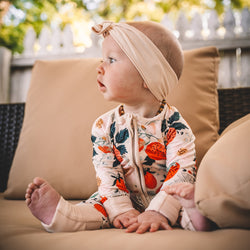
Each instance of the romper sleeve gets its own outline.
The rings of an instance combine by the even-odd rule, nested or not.
[[[133,209],[132,202],[131,203],[129,192],[126,186],[123,171],[121,165],[119,161],[115,155],[110,136],[111,131],[115,124],[107,120],[105,116],[96,120],[92,128],[92,134],[91,138],[93,145],[93,156],[92,160],[96,171],[96,175],[99,195],[102,197],[101,201],[108,214],[110,222],[112,223],[115,217],[118,215]]]
[[[193,134],[191,129],[187,123],[181,116],[179,112],[172,106],[170,110],[171,111],[170,116],[164,120],[164,129],[166,152],[166,162],[167,174],[161,189],[162,189],[166,186],[176,183],[183,182],[188,182],[193,183],[195,182],[196,170],[197,170],[196,166],[195,143],[194,145],[195,137]],[[174,225],[179,215],[179,211],[181,206],[178,200],[172,196],[165,193],[165,191],[160,191],[151,201],[147,209],[148,210],[154,210],[159,212],[169,219],[172,225]]]

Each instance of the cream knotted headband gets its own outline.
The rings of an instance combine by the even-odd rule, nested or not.
[[[107,21],[102,22],[104,23],[96,25],[92,28],[95,33],[104,35],[108,32],[128,57],[140,74],[151,92],[157,99],[157,100],[161,101],[166,98],[167,94],[169,93],[173,86],[177,84],[178,80],[176,75],[172,68],[164,57],[161,52],[151,40],[139,30],[125,23],[115,23]]]

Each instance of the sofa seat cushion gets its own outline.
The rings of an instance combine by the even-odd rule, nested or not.
[[[0,193],[0,249],[7,250],[19,249],[22,250],[68,250],[70,249],[75,250],[82,249],[91,250],[102,249],[113,250],[117,249],[121,250],[136,249],[150,250],[155,249],[159,250],[174,249],[218,249],[222,250],[235,249],[248,249],[249,245],[250,231],[244,230],[220,230],[212,232],[194,232],[177,229],[170,231],[160,231],[153,233],[147,233],[140,235],[133,233],[129,234],[120,229],[109,229],[85,231],[70,233],[65,233],[51,234],[46,232],[38,220],[31,215],[24,201],[14,200],[4,200]]]

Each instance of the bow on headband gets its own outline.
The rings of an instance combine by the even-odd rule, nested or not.
[[[173,86],[177,84],[178,80],[176,75],[172,68],[164,57],[161,52],[149,38],[143,33],[137,29],[132,26],[125,23],[115,23],[106,21],[101,24],[96,25],[92,28],[94,32],[98,34],[102,34],[104,37],[108,34],[110,34],[127,56],[136,68],[142,77],[150,91],[155,96],[157,100],[161,101],[166,98],[167,95]]]

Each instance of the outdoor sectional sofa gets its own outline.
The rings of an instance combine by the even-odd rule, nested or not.
[[[50,250],[95,249],[129,249],[158,249],[227,249],[250,249],[250,164],[250,139],[250,87],[217,90],[217,82],[219,58],[217,49],[213,47],[185,51],[185,62],[183,74],[179,84],[169,96],[167,102],[177,107],[192,128],[196,137],[197,162],[198,168],[195,197],[196,204],[199,210],[218,225],[218,229],[210,232],[197,232],[187,231],[177,228],[171,231],[160,231],[140,235],[133,233],[129,234],[120,229],[107,229],[77,232],[51,233],[46,232],[39,221],[32,216],[24,201],[25,189],[35,176],[40,176],[48,180],[64,197],[75,203],[88,198],[97,189],[94,169],[91,162],[92,151],[90,137],[91,126],[97,117],[118,104],[107,103],[99,92],[96,83],[96,68],[100,60],[95,58],[83,59],[72,59],[53,61],[37,61],[33,69],[30,87],[26,103],[8,104],[0,104],[0,178],[1,182],[0,207],[0,249]]]

